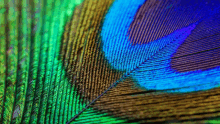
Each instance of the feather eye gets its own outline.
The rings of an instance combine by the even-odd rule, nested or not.
[[[219,101],[220,65],[219,61],[220,15],[219,0],[120,0],[31,0],[11,1],[5,0],[0,2],[0,25],[0,123],[97,123],[177,123],[216,123],[219,116]]]
[[[208,27],[200,24],[201,23],[206,24],[213,15],[217,15],[215,19],[216,19],[213,25],[216,25],[216,28],[210,28],[213,34],[219,33],[218,28],[218,20],[219,22],[218,14],[219,10],[214,6],[207,6],[205,3],[201,2],[195,7],[195,3],[187,1],[174,1],[176,2],[165,1],[161,2],[147,1],[143,4],[144,0],[136,1],[132,1],[122,4],[124,2],[119,0],[114,2],[105,19],[101,32],[103,44],[103,50],[108,61],[114,68],[128,72],[131,72],[131,76],[138,82],[141,87],[145,87],[146,89],[159,90],[173,90],[170,92],[187,92],[204,90],[220,86],[219,85],[219,66],[217,63],[215,68],[210,70],[202,71],[198,67],[196,70],[179,73],[173,70],[170,65],[170,61],[175,64],[174,60],[170,58],[176,51],[176,50],[191,34],[195,36],[194,30],[198,29],[203,30]],[[207,48],[198,48],[197,52],[191,52],[195,56],[200,52],[217,48],[215,52],[218,57],[218,35],[213,41],[217,45]],[[147,16],[156,13],[154,6],[162,7],[162,14]],[[177,15],[181,15],[180,22],[175,22],[170,25],[174,18],[179,16]],[[158,29],[158,33],[152,34],[151,31]],[[201,44],[202,40],[198,39],[195,44]],[[131,27],[129,37],[125,34],[129,31],[129,26]],[[170,4],[174,7],[166,8],[165,6]],[[160,29],[161,27],[165,27],[168,32]],[[180,56],[190,56],[187,53]],[[138,44],[133,45],[129,42],[134,42]],[[204,18],[210,18],[206,21],[205,23]],[[155,26],[153,27],[147,23],[150,23]],[[119,11],[120,9],[126,10],[128,11]],[[140,43],[147,43],[146,44],[137,45]],[[139,5],[143,6],[138,10]],[[151,20],[152,19],[158,20],[158,22]],[[211,72],[213,76],[208,76]],[[149,42],[151,37],[153,41]],[[129,9],[132,4],[133,8]],[[166,18],[162,17],[167,14]],[[149,9],[154,9],[151,11],[147,10]],[[138,16],[134,16],[136,12]],[[184,19],[189,20],[183,22]],[[211,54],[208,52],[204,54]],[[204,68],[201,64],[202,70]],[[201,58],[201,55],[197,55]],[[165,23],[161,22],[165,21]],[[159,31],[163,32],[159,33]]]
[[[117,0],[113,4],[105,18],[101,34],[105,55],[109,63],[115,68],[119,70],[125,70],[133,79],[112,89],[107,96],[102,97],[94,106],[100,110],[106,110],[118,117],[123,117],[140,122],[168,122],[171,120],[187,121],[194,119],[204,119],[206,116],[205,111],[215,117],[219,115],[202,105],[205,101],[210,100],[210,105],[214,108],[218,108],[218,95],[216,94],[217,99],[213,99],[208,95],[214,92],[218,92],[219,88],[219,46],[218,44],[219,40],[219,1],[212,1],[211,3],[202,1],[196,4],[190,1],[161,1],[155,2],[151,1],[147,1],[143,4],[143,1],[130,1],[123,5],[123,1]],[[132,88],[131,84],[136,85],[140,85],[142,92]],[[144,90],[156,90],[155,94],[148,93]],[[183,94],[171,94],[166,92],[185,93]],[[142,5],[138,10],[138,2]],[[173,21],[174,17],[179,21]],[[158,32],[153,32],[156,28]],[[200,117],[195,115],[200,113]],[[118,11],[122,9],[127,11]],[[129,90],[123,90],[128,87]],[[193,100],[193,104],[189,103]],[[199,92],[192,92],[194,91],[201,91]],[[197,99],[199,96],[203,97]],[[136,5],[136,7],[130,7]],[[154,41],[148,41],[152,39]],[[119,91],[119,93],[113,93]],[[108,99],[112,99],[110,102]]]
[[[187,67],[187,65],[197,63],[195,58],[190,64],[185,64],[188,60],[181,61],[186,54],[190,55],[194,53],[196,57],[202,59],[201,54],[195,54],[201,51],[206,51],[218,46],[218,36],[206,41],[203,38],[209,35],[215,34],[219,32],[218,27],[219,1],[208,2],[202,1],[200,3],[187,1],[162,1],[157,2],[140,0],[135,2],[131,0],[126,2],[118,0],[115,0],[104,17],[101,27],[100,38],[97,39],[96,44],[101,42],[98,51],[101,49],[103,56],[99,58],[104,61],[97,65],[98,69],[103,67],[103,62],[108,64],[107,69],[113,70],[121,76],[111,79],[120,80],[117,86],[109,91],[106,95],[102,96],[92,107],[102,112],[106,112],[111,115],[119,119],[122,118],[129,122],[145,123],[156,122],[164,123],[166,122],[179,121],[187,123],[198,123],[201,119],[205,123],[208,117],[218,117],[218,99],[213,99],[212,94],[218,98],[219,74],[218,70],[219,68],[218,61],[213,62],[213,65],[208,67],[206,65],[198,67]],[[99,86],[93,80],[84,83],[84,87]],[[89,75],[100,76],[100,72],[94,73],[88,70]],[[185,44],[193,44],[194,40],[195,48],[191,47],[186,48]],[[89,48],[88,56],[92,56],[93,51],[97,50]],[[87,41],[91,43],[96,39],[91,32],[92,39]],[[106,80],[99,78],[95,81],[100,81],[107,84]],[[83,120],[80,115],[76,122],[82,122]],[[202,47],[209,42],[213,44],[208,47]],[[91,94],[92,91],[87,90],[82,94]],[[209,108],[203,105],[209,101]],[[196,44],[203,44],[198,49]],[[85,67],[92,67],[85,62]],[[182,52],[184,51],[193,52],[190,54]],[[92,57],[85,57],[84,61]],[[213,112],[210,106],[216,109]],[[177,69],[182,65],[181,71]],[[181,63],[176,63],[178,58]],[[209,27],[209,32],[205,32]],[[122,82],[119,77],[123,78]],[[203,60],[207,60],[203,56]],[[201,116],[197,116],[200,112]],[[189,51],[186,49],[192,49]]]

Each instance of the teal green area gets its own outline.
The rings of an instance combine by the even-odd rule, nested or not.
[[[89,108],[83,112],[78,118],[75,118],[77,119],[70,124],[77,124],[81,123],[92,124],[97,123],[101,124],[99,123],[106,124],[119,124],[124,123],[127,121],[124,119],[122,119],[111,116],[106,113],[102,113],[96,110],[91,109],[93,108]],[[136,123],[131,123],[134,124]]]
[[[220,124],[220,118],[215,118],[217,119],[213,119],[205,121],[207,124]]]

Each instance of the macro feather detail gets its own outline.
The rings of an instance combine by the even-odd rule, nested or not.
[[[33,0],[11,1],[5,0],[1,2],[1,86],[1,103],[1,118],[0,123],[49,123],[49,118],[44,118],[50,116],[49,112],[51,104],[51,100],[57,91],[53,92],[51,88],[56,81],[56,86],[60,91],[67,90],[62,87],[58,88],[61,73],[63,73],[62,64],[60,64],[59,56],[58,52],[59,52],[62,34],[65,24],[72,17],[73,8],[81,1],[67,1],[69,0],[61,1],[31,1]],[[67,118],[62,117],[66,120],[60,119],[60,122],[66,122]],[[48,97],[49,91],[54,94],[49,96]],[[54,117],[59,119],[59,114]],[[67,85],[66,79],[65,82],[60,82]],[[53,103],[57,103],[56,98]],[[55,110],[60,111],[60,107]],[[53,122],[58,123],[58,119]],[[53,111],[52,113],[56,113],[54,108]],[[58,107],[58,105],[54,105],[54,107]],[[58,75],[57,79],[54,77]],[[62,97],[61,93],[59,97]]]
[[[91,123],[187,123],[218,123],[219,114],[219,84],[220,80],[219,65],[219,35],[220,31],[219,0],[199,0],[163,0],[83,0],[17,0],[13,1],[3,0],[0,4],[1,25],[0,32],[0,123]]]

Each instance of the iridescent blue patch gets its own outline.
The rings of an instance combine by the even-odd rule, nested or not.
[[[147,44],[138,45],[132,45],[128,38],[127,34],[130,25],[138,9],[146,0],[130,0],[126,2],[123,0],[116,0],[113,4],[106,16],[104,22],[102,29],[101,35],[103,44],[103,49],[106,58],[113,68],[126,72],[125,74],[129,73],[137,82],[140,86],[145,88],[148,90],[152,89],[155,90],[163,90],[167,92],[188,92],[206,90],[213,88],[218,87],[220,83],[220,67],[215,68],[203,71],[199,70],[180,73],[172,69],[170,64],[172,55],[176,52],[177,49],[191,33],[201,21],[201,20],[186,27],[179,29],[168,35],[160,39],[154,41]],[[207,10],[207,16],[210,16],[215,13],[208,11],[208,7]],[[206,9],[205,7],[200,9]]]

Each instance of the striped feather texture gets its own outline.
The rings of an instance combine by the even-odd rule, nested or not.
[[[219,123],[220,111],[219,89],[220,79],[220,58],[219,54],[220,32],[220,2],[215,0],[112,0],[1,0],[0,5],[0,85],[0,123],[4,124],[13,123],[19,124],[34,123],[72,123],[110,123],[182,123],[186,124],[207,123]]]

